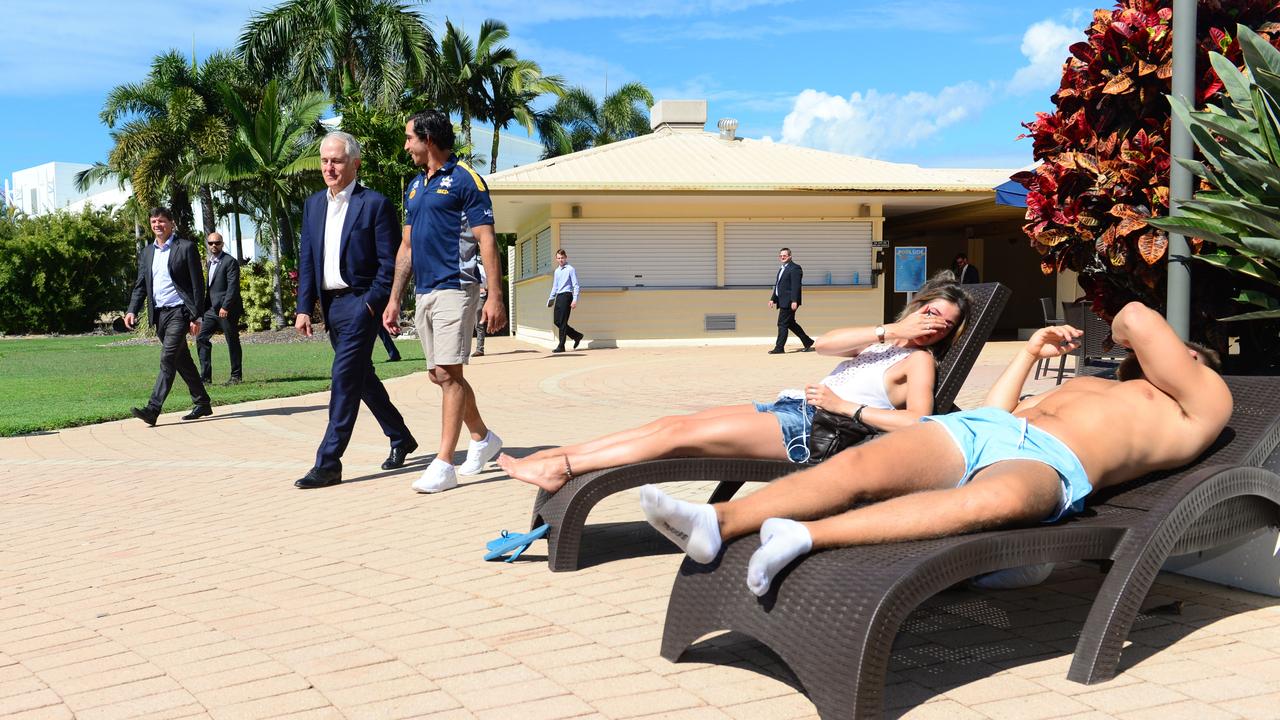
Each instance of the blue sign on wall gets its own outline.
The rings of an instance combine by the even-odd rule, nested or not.
[[[909,293],[917,292],[926,281],[927,255],[927,247],[895,247],[894,252],[894,292]]]

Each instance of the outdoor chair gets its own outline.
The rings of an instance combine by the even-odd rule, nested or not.
[[[1107,572],[1078,640],[1067,678],[1083,684],[1101,683],[1115,676],[1122,645],[1157,574],[1168,557],[1220,547],[1264,528],[1280,526],[1280,476],[1262,466],[1275,467],[1280,436],[1280,377],[1228,377],[1235,403],[1232,419],[1217,441],[1194,463],[1180,470],[1159,472],[1103,491],[1090,498],[1084,513],[1052,525],[986,532],[932,540],[844,548],[811,553],[780,572],[766,596],[757,599],[745,586],[747,560],[760,545],[757,533],[728,542],[717,564],[708,566],[685,559],[675,579],[667,613],[660,654],[674,662],[693,642],[710,633],[728,629],[751,636],[773,650],[789,666],[822,717],[880,718],[892,645],[902,623],[924,600],[971,577],[1002,569],[1049,562],[1099,560]]]
[[[1045,297],[1040,299],[1043,317],[1044,327],[1048,327],[1064,324],[1064,319],[1054,313],[1054,299]],[[1047,375],[1050,358],[1042,358],[1037,363],[1034,375],[1034,379],[1039,379],[1043,373]],[[1066,354],[1059,357],[1059,375],[1062,374],[1065,366]]]
[[[531,528],[548,523],[548,563],[552,572],[579,570],[582,533],[588,514],[595,505],[608,496],[648,484],[675,481],[712,481],[718,483],[709,502],[727,501],[747,482],[767,482],[797,470],[797,465],[787,461],[717,458],[689,458],[648,461],[586,473],[571,479],[554,494],[539,490],[532,512]],[[954,400],[991,333],[1012,291],[999,282],[963,286],[972,299],[966,332],[949,350],[938,364],[934,403],[935,412],[945,412],[954,408]]]
[[[1071,354],[1075,359],[1075,372],[1076,376],[1105,374],[1114,370],[1118,360],[1126,356],[1128,351],[1122,346],[1116,345],[1109,349],[1104,348],[1105,341],[1110,333],[1110,324],[1095,314],[1086,302],[1063,304],[1064,319],[1067,324],[1083,331],[1077,348]],[[1063,368],[1060,360],[1057,384],[1063,382]]]

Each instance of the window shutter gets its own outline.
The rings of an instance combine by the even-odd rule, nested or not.
[[[716,282],[716,225],[712,222],[686,223],[566,223],[561,224],[561,244],[568,254],[570,263],[577,269],[579,281],[583,287],[714,287]]]
[[[782,222],[725,223],[725,286],[771,286],[776,278],[778,267],[778,250],[783,247],[790,247],[795,262],[803,268],[805,285],[850,285],[855,284],[870,285],[872,281],[872,224],[866,221],[788,223]]]

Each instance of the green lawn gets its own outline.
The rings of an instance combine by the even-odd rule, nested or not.
[[[158,345],[107,347],[123,336],[95,336],[35,339],[0,339],[0,437],[130,417],[130,407],[145,405],[159,369]],[[244,345],[244,384],[228,387],[220,384],[228,378],[229,366],[226,345],[214,343],[213,352],[214,384],[208,388],[214,406],[275,397],[285,397],[326,390],[330,384],[331,347],[325,342]],[[396,377],[425,369],[421,346],[411,340],[396,343],[404,360],[388,364],[381,342],[375,345],[373,357],[380,378]],[[185,384],[176,377],[164,410],[173,411],[191,406]]]

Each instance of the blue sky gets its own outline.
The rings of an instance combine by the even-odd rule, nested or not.
[[[437,0],[419,6],[433,28],[442,27],[446,17],[475,33],[484,18],[497,18],[510,25],[512,45],[545,69],[597,94],[627,81],[641,81],[660,98],[703,98],[709,100],[709,129],[723,116],[739,119],[739,135],[928,166],[1017,168],[1031,162],[1030,140],[1014,141],[1037,110],[1049,110],[1067,45],[1082,38],[1093,7],[1111,4],[1072,5],[1063,2],[988,0],[841,1],[809,0]],[[48,161],[90,162],[104,159],[111,140],[97,117],[105,93],[114,85],[142,80],[152,56],[172,48],[203,56],[216,49],[232,48],[249,14],[275,4],[253,0],[120,0],[112,3],[46,0],[6,5],[0,29],[0,178],[9,178],[13,171]]]

